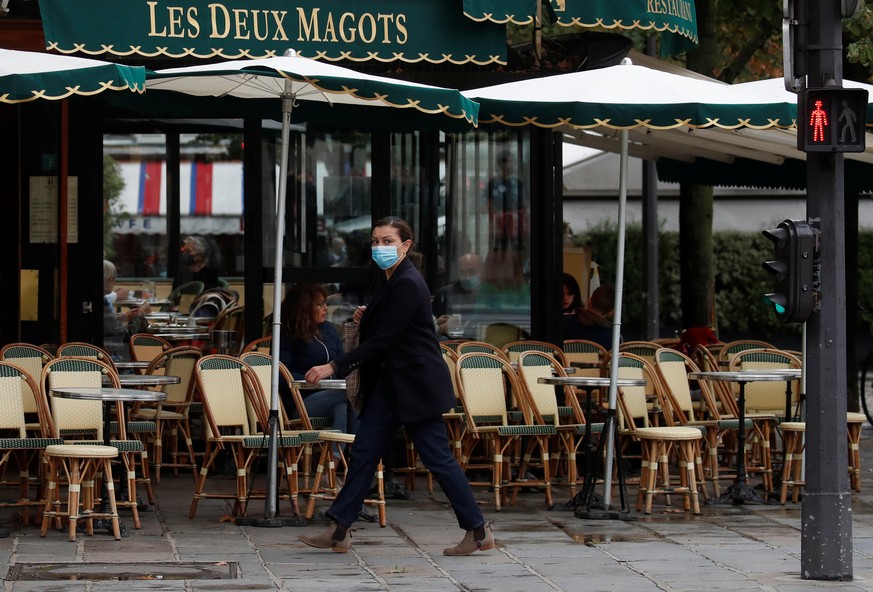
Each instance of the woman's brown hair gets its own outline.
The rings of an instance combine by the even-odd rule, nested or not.
[[[414,243],[414,234],[409,224],[404,220],[398,217],[392,216],[387,216],[376,221],[373,226],[374,229],[380,227],[389,226],[397,230],[401,240],[403,242],[408,240]]]
[[[327,297],[327,292],[321,285],[308,283],[298,283],[293,286],[286,295],[282,305],[282,332],[284,336],[305,341],[309,341],[319,334],[319,330],[315,320],[315,313],[316,305],[324,302]]]

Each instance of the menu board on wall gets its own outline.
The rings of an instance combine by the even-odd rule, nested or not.
[[[54,176],[32,176],[29,183],[30,197],[30,222],[29,227],[31,244],[46,244],[58,242],[58,178]],[[67,243],[78,243],[78,177],[68,177],[67,208]]]

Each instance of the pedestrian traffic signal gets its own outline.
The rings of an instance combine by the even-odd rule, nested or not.
[[[775,276],[774,292],[763,295],[765,302],[772,306],[780,319],[788,323],[804,323],[817,307],[818,294],[815,271],[815,250],[816,240],[814,231],[805,220],[784,220],[774,229],[763,230],[763,235],[774,244],[774,258],[763,263],[763,268]]]
[[[798,149],[807,152],[863,152],[865,148],[865,134],[868,90],[833,86],[825,88],[812,88],[802,91],[798,98]]]

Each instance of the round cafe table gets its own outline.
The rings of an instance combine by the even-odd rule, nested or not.
[[[747,481],[745,459],[745,387],[747,383],[754,382],[790,381],[800,379],[802,372],[798,369],[788,369],[766,370],[732,371],[704,371],[688,373],[688,378],[696,380],[705,380],[731,382],[739,384],[738,409],[737,461],[736,459],[737,473],[734,483],[717,498],[708,502],[714,504],[725,504],[729,503],[739,505],[749,502],[766,504],[767,502],[758,496],[752,487],[748,485]],[[786,417],[790,417],[790,391],[789,389]]]
[[[158,375],[146,374],[144,375],[134,374],[128,375],[118,375],[120,385],[124,388],[140,388],[173,384],[178,384],[182,381],[179,376],[167,375]]]
[[[293,380],[293,386],[301,390],[346,390],[346,380],[342,379],[322,379],[317,386],[304,380]]]
[[[148,368],[151,362],[145,361],[118,361],[114,363],[117,370],[144,370]]]
[[[585,512],[608,508],[595,492],[595,488],[601,465],[606,438],[602,435],[596,447],[591,443],[590,422],[592,390],[600,388],[609,388],[613,380],[608,377],[555,376],[538,378],[538,383],[560,386],[573,386],[580,387],[586,392],[586,426],[581,449],[585,450],[585,466],[582,490],[571,501],[572,509],[584,508]],[[616,409],[609,408],[603,427],[603,435],[612,432],[615,443],[616,459],[616,471],[621,501],[621,513],[629,512],[622,462],[618,431],[616,427]],[[619,378],[614,381],[618,387],[645,387],[646,381],[642,379]]]
[[[50,396],[75,400],[83,400],[100,401],[103,405],[103,444],[109,447],[111,440],[111,409],[113,403],[136,402],[153,402],[164,401],[167,397],[166,393],[153,391],[147,391],[128,388],[92,387],[57,387],[50,390]],[[111,475],[104,476],[102,498],[104,506],[101,511],[108,513],[108,504],[107,479],[112,479]],[[107,520],[95,521],[99,528],[105,528],[111,535],[112,531],[111,522]],[[122,534],[126,537],[126,529],[119,519],[119,524]],[[126,417],[122,407],[120,411],[121,417]],[[122,436],[126,437],[126,427]]]

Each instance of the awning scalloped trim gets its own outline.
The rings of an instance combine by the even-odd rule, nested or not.
[[[112,45],[100,45],[100,49],[96,50],[87,49],[86,44],[73,44],[72,50],[61,48],[55,41],[47,44],[47,49],[66,54],[82,53],[95,56],[107,53],[122,57],[137,55],[151,58],[163,56],[174,59],[190,57],[205,59],[220,57],[226,59],[263,59],[282,55],[272,49],[256,53],[246,50],[241,50],[230,53],[221,48],[214,48],[209,53],[198,53],[195,48],[189,48],[182,52],[172,52],[166,47],[155,47],[156,51],[146,51],[141,45],[131,46],[127,49],[119,49]],[[409,63],[426,62],[436,64],[448,62],[457,65],[471,64],[482,66],[491,64],[506,65],[506,60],[497,55],[488,55],[486,59],[479,59],[477,55],[466,54],[461,58],[457,58],[452,54],[441,54],[437,59],[428,53],[419,53],[415,56],[408,56],[403,53],[391,52],[389,57],[384,57],[377,52],[367,52],[367,56],[355,56],[348,52],[331,55],[322,51],[316,51],[311,58],[332,62],[346,60],[358,62],[379,61],[384,63],[398,61]],[[302,56],[306,52],[298,52]]]
[[[534,15],[525,15],[505,14],[501,17],[498,13],[483,13],[481,17],[477,17],[465,11],[464,14],[467,18],[476,22],[491,22],[497,24],[505,24],[510,23],[518,25],[528,25],[534,22]]]
[[[549,122],[540,121],[538,117],[525,117],[521,120],[511,120],[499,115],[491,115],[488,119],[480,118],[479,124],[498,124],[510,127],[519,127],[530,125],[546,129],[565,128],[584,130],[603,128],[618,130],[626,130],[643,128],[655,130],[668,130],[683,127],[694,129],[718,128],[728,130],[743,128],[759,130],[772,129],[796,129],[796,121],[792,119],[792,125],[781,124],[779,120],[769,119],[767,124],[752,124],[749,119],[738,120],[734,123],[724,123],[718,119],[707,118],[707,123],[701,124],[692,124],[690,119],[675,119],[673,123],[667,124],[654,124],[651,119],[634,119],[634,124],[624,125],[619,125],[612,123],[612,119],[594,119],[593,123],[587,124],[574,124],[572,118],[558,118]]]
[[[62,100],[74,95],[79,96],[91,96],[96,95],[106,90],[120,91],[127,90],[141,94],[145,92],[145,86],[125,84],[117,85],[114,80],[103,82],[98,82],[99,87],[92,90],[83,90],[80,86],[70,87],[66,87],[66,92],[55,95],[50,95],[47,90],[31,91],[33,96],[17,99],[10,98],[10,93],[0,95],[0,103],[11,104],[15,104],[28,102],[36,100]]]
[[[437,103],[437,108],[429,108],[422,106],[420,100],[407,98],[406,102],[398,103],[389,101],[386,94],[376,93],[372,96],[361,94],[359,89],[342,85],[340,90],[328,88],[319,84],[317,79],[306,77],[299,77],[291,76],[287,72],[277,71],[282,77],[293,81],[308,84],[319,91],[326,94],[347,94],[363,100],[377,100],[390,107],[402,109],[411,108],[427,114],[441,114],[456,119],[463,119],[475,125],[476,117],[462,108],[460,113],[453,113],[450,106]]]
[[[625,30],[636,29],[646,31],[653,30],[659,33],[666,32],[682,36],[692,41],[696,44],[699,43],[697,34],[692,32],[685,28],[667,23],[659,24],[653,21],[649,21],[648,24],[640,20],[634,20],[629,24],[625,24],[625,21],[612,19],[606,20],[598,18],[592,22],[583,21],[581,17],[571,17],[570,20],[559,20],[555,23],[564,27],[571,27],[575,26],[579,27],[588,28],[601,27],[605,29],[613,29],[617,28]]]

